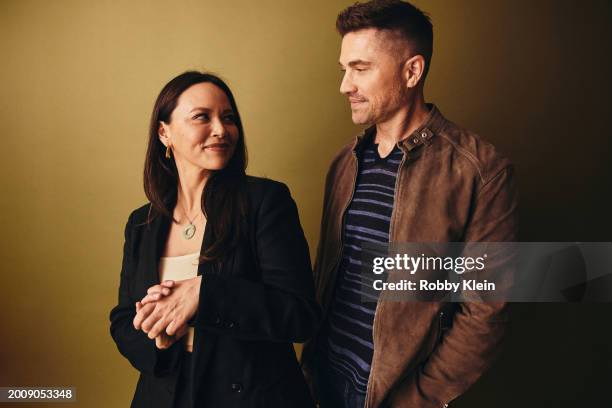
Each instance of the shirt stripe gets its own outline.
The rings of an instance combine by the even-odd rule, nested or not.
[[[397,146],[385,159],[378,155],[377,146],[370,143],[359,156],[359,168],[354,195],[345,215],[343,235],[343,250],[334,297],[324,333],[327,333],[327,357],[330,367],[343,376],[356,392],[366,393],[373,351],[372,329],[378,293],[371,288],[374,276],[362,273],[362,268],[371,269],[371,261],[363,257],[370,254],[362,249],[362,245],[369,242],[385,244],[389,242],[389,227],[393,208],[396,177],[403,153]]]

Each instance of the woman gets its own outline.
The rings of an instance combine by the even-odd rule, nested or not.
[[[111,334],[120,351],[141,373],[131,407],[313,407],[312,401],[294,353],[291,342],[303,342],[312,335],[318,322],[319,310],[315,301],[308,249],[299,221],[296,207],[285,185],[274,181],[246,176],[246,150],[242,125],[235,101],[229,87],[219,78],[207,73],[187,72],[173,79],[163,88],[156,101],[151,119],[144,175],[144,189],[150,203],[132,212],[127,222],[118,304],[111,312]]]

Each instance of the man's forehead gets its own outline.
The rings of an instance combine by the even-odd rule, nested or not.
[[[347,33],[342,40],[341,50],[339,63],[342,65],[347,65],[352,61],[359,60],[366,61],[370,61],[374,58],[381,58],[381,53],[391,56],[395,56],[403,50],[406,50],[408,45],[398,34],[388,30],[381,30],[374,28],[369,28]]]
[[[383,31],[373,28],[367,28],[369,29],[364,29],[347,33],[342,40],[342,48],[351,51],[355,50],[374,51],[381,49],[383,46],[386,35]]]

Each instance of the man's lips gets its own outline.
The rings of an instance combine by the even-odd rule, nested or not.
[[[365,99],[355,98],[349,98],[349,101],[351,105],[356,104],[363,103],[367,101]]]

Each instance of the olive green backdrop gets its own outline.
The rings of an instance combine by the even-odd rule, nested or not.
[[[0,386],[77,386],[78,407],[123,407],[129,404],[138,374],[117,351],[108,331],[108,313],[116,301],[125,221],[131,210],[145,203],[141,182],[148,119],[156,94],[170,78],[187,69],[205,69],[221,74],[234,90],[245,125],[251,173],[287,182],[297,203],[312,253],[316,247],[324,176],[333,154],[356,133],[346,101],[338,92],[340,74],[337,64],[340,40],[334,30],[335,15],[352,1],[129,1],[0,1],[0,136],[0,223],[2,230],[0,241]],[[611,7],[609,1],[418,1],[414,2],[432,15],[435,29],[435,51],[425,96],[454,121],[477,131],[497,145],[517,166],[522,202],[522,240],[610,240],[611,180],[609,126]],[[612,401],[606,393],[612,374],[610,305],[518,305],[505,354],[484,379],[454,405],[458,407],[602,406]]]

